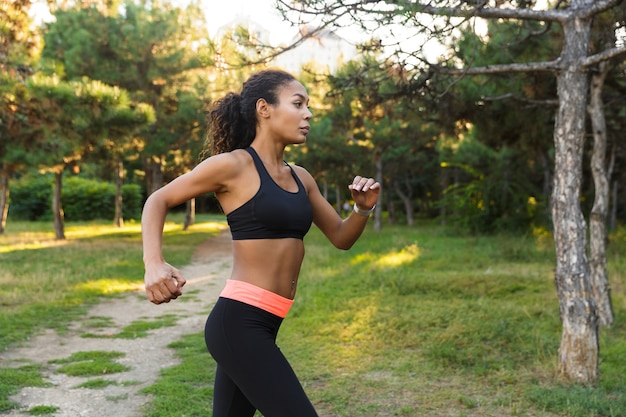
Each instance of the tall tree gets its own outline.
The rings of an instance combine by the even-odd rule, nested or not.
[[[123,210],[123,199],[122,190],[125,168],[124,162],[131,155],[136,155],[139,151],[140,145],[136,137],[137,132],[155,121],[154,108],[144,103],[132,103],[127,92],[123,90],[120,95],[117,104],[107,110],[107,114],[94,120],[94,127],[98,126],[96,151],[98,156],[108,162],[112,167],[116,187],[115,200],[114,225],[118,227],[124,227]]]
[[[180,137],[194,131],[202,114],[202,102],[198,101],[195,116],[187,120],[187,125],[182,126],[180,118],[171,116],[180,112],[176,108],[184,91],[190,91],[191,83],[189,74],[211,62],[208,39],[202,13],[194,3],[183,9],[166,2],[131,1],[127,0],[118,7],[104,10],[100,7],[67,8],[56,12],[56,22],[49,25],[45,38],[44,56],[64,63],[68,79],[75,79],[85,76],[124,88],[130,92],[134,100],[152,105],[155,110],[156,121],[137,136],[143,138],[143,157],[148,194],[165,182],[165,169],[169,169],[171,162],[190,164],[188,159],[182,160],[176,157],[176,148],[181,146]],[[181,167],[172,165],[171,176]]]
[[[609,187],[615,159],[615,152],[610,157],[607,152],[608,134],[605,115],[604,104],[602,96],[606,79],[615,63],[609,60],[600,62],[592,72],[591,77],[588,109],[590,117],[593,142],[591,161],[591,168],[594,184],[594,200],[589,219],[590,245],[590,273],[592,288],[597,305],[600,325],[610,326],[614,320],[607,269],[606,246],[608,241]],[[616,44],[616,35],[613,27],[616,20],[626,20],[626,10],[622,10],[616,13],[606,13],[595,20],[594,25],[595,29],[591,44],[592,49],[604,50]]]
[[[64,218],[61,198],[63,173],[66,169],[77,167],[86,153],[97,148],[103,136],[108,136],[113,124],[127,125],[129,118],[133,120],[135,125],[149,122],[151,112],[142,105],[135,110],[130,109],[130,103],[126,98],[126,93],[121,89],[86,79],[80,81],[64,82],[53,76],[37,75],[28,80],[27,86],[30,104],[22,131],[22,135],[29,138],[35,146],[30,146],[26,157],[31,165],[53,173],[55,178],[52,206],[56,239],[64,240]]]
[[[19,110],[25,81],[33,72],[32,65],[37,59],[40,49],[40,39],[32,26],[32,22],[28,14],[31,4],[30,0],[17,0],[9,2],[5,1],[0,2],[0,234],[4,233],[8,214],[9,196],[9,178],[22,162],[21,144],[15,130],[20,124],[20,115]]]
[[[626,55],[626,46],[618,43],[591,53],[590,46],[591,30],[593,18],[620,6],[621,0],[573,0],[567,3],[558,3],[554,9],[540,9],[530,2],[463,2],[443,0],[430,3],[344,0],[338,1],[312,0],[291,1],[279,0],[280,9],[294,20],[317,20],[323,28],[349,21],[370,30],[385,27],[398,30],[398,25],[409,26],[424,40],[435,36],[446,41],[459,23],[455,18],[472,22],[475,18],[511,20],[521,22],[540,22],[543,26],[559,25],[562,31],[562,46],[558,56],[551,60],[535,61],[533,56],[524,62],[499,63],[487,66],[458,68],[456,62],[451,59],[448,65],[438,64],[430,67],[460,74],[491,74],[507,72],[549,72],[556,77],[558,102],[554,130],[555,157],[554,162],[555,170],[552,194],[552,213],[556,254],[555,282],[559,299],[562,333],[558,356],[560,374],[564,379],[580,383],[594,383],[599,376],[598,358],[599,350],[597,310],[592,292],[588,257],[586,224],[580,205],[583,151],[589,70],[601,62]],[[392,45],[395,57],[411,67],[424,64],[423,43],[398,42]]]
[[[610,170],[607,166],[607,132],[602,99],[603,86],[610,67],[608,63],[604,62],[600,64],[599,71],[591,76],[589,110],[593,134],[593,146],[591,162],[591,167],[595,188],[594,201],[589,220],[590,240],[590,276],[598,311],[599,323],[606,326],[612,325],[614,319],[608,279],[606,260],[606,243],[608,239],[607,227],[608,211]]]

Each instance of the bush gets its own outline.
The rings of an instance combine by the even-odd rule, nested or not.
[[[94,180],[88,180],[77,177],[70,177],[63,181],[62,200],[62,205],[66,220],[71,221],[80,221],[96,219],[110,219],[114,217],[115,191],[115,187],[111,184]]]
[[[137,184],[124,184],[122,187],[123,207],[122,214],[124,219],[133,219],[140,220],[143,204],[143,194],[142,187]]]
[[[64,211],[65,219],[69,221],[81,221],[101,219],[113,219],[115,211],[115,185],[102,181],[73,176],[64,179],[62,193],[62,206]],[[42,175],[40,176],[26,176],[12,183],[10,195],[10,216],[23,220],[49,220],[52,216],[51,207],[54,178],[50,175]],[[122,186],[123,208],[123,218],[128,219],[139,219],[141,212],[142,196],[141,187],[136,184],[126,184]]]
[[[10,195],[9,216],[17,219],[30,221],[51,219],[51,210],[53,181],[53,177],[49,175],[40,175],[36,176],[26,176],[9,184]]]

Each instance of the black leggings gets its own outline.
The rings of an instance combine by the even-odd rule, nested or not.
[[[293,370],[275,342],[282,318],[259,308],[231,299],[220,297],[207,320],[205,330],[205,340],[209,351],[217,363],[214,392],[213,417],[252,417],[257,409],[266,417],[318,417]]]

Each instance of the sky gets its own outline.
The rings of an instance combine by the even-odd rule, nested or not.
[[[277,44],[289,40],[297,33],[297,29],[291,27],[290,22],[284,22],[274,6],[274,0],[202,0],[209,29],[210,35],[215,35],[216,31],[222,26],[230,22],[239,15],[249,18],[270,32],[270,41]]]
[[[297,33],[297,29],[291,26],[289,22],[283,21],[275,7],[275,0],[200,0],[204,10],[210,35],[214,36],[219,28],[230,22],[239,16],[248,17],[254,22],[270,32],[270,42],[273,44],[279,44],[289,42]],[[50,19],[45,0],[34,0],[31,13],[35,15],[35,20],[42,20],[46,21]],[[172,0],[184,4],[190,0]]]
[[[297,32],[295,28],[291,26],[289,22],[284,22],[274,6],[275,0],[200,0],[205,12],[209,32],[211,36],[215,35],[218,29],[233,20],[239,16],[248,17],[253,21],[269,31],[270,41],[280,43],[286,40],[290,40]],[[41,21],[49,21],[51,18],[44,0],[35,0],[31,9],[31,13],[35,18],[36,22]],[[180,3],[186,3],[186,0],[182,0]]]
[[[248,18],[255,23],[268,31],[270,37],[269,42],[274,45],[289,44],[297,34],[297,28],[292,26],[290,22],[284,21],[275,7],[276,0],[200,0],[206,18],[209,35],[213,37],[221,27],[228,24],[238,17]],[[366,36],[354,28],[344,28],[335,32],[349,42],[353,43],[365,40]],[[50,16],[47,10],[46,0],[34,0],[31,12],[35,14],[35,20],[49,20]],[[169,0],[182,6],[193,0]],[[438,55],[439,51],[436,44],[433,50],[432,57]],[[399,32],[397,27],[394,31]]]

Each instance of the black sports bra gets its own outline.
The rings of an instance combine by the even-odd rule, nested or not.
[[[249,147],[245,149],[252,157],[260,178],[260,187],[256,194],[248,201],[231,212],[226,216],[231,232],[233,240],[264,239],[297,238],[302,240],[310,228],[313,216],[311,206],[305,189],[292,167],[288,165],[298,186],[298,191],[294,193],[284,190],[272,179],[255,150]]]

